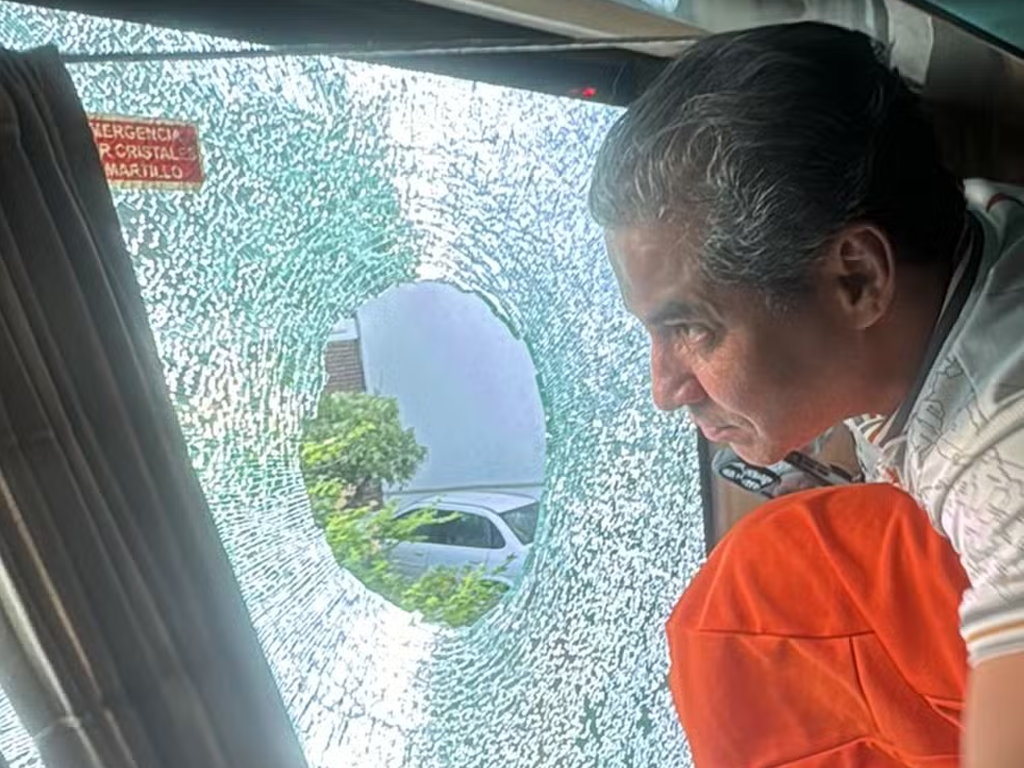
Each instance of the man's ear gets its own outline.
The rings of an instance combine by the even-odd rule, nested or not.
[[[874,225],[862,223],[847,226],[831,241],[821,262],[821,276],[837,311],[847,326],[862,330],[871,327],[883,317],[890,308],[895,292],[895,255],[891,242],[885,233]]]

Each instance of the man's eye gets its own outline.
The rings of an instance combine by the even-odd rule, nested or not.
[[[698,323],[684,322],[675,322],[673,323],[667,323],[665,327],[672,333],[683,338],[690,343],[703,341],[707,340],[710,336],[711,331],[708,327]]]

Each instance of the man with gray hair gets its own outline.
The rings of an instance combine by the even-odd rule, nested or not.
[[[740,457],[754,464],[771,465],[841,421],[852,427],[867,478],[895,483],[911,493],[956,550],[971,582],[961,607],[961,627],[971,659],[964,754],[968,768],[1010,768],[1024,761],[1024,516],[1024,207],[1017,189],[976,182],[963,183],[946,169],[919,100],[866,35],[808,22],[713,36],[694,44],[634,103],[611,131],[597,159],[590,195],[591,212],[606,231],[609,255],[626,305],[650,333],[653,400],[660,409],[685,409],[710,441],[729,444]]]

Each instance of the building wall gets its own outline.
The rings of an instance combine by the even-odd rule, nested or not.
[[[359,339],[349,339],[347,340],[329,340],[325,348],[324,361],[327,376],[327,380],[324,387],[324,393],[343,392],[365,392],[365,381]]]
[[[364,306],[356,315],[367,391],[398,398],[402,423],[414,429],[418,440],[429,452],[417,475],[402,489],[388,489],[390,495],[404,495],[456,488],[483,488],[539,495],[543,482],[545,438],[544,416],[531,358],[524,344],[512,336],[481,299],[440,283],[421,283],[396,287]]]

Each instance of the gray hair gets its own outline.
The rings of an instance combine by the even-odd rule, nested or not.
[[[612,128],[599,153],[590,190],[590,210],[599,224],[610,229],[659,221],[698,223],[703,243],[699,268],[712,283],[756,287],[770,303],[787,304],[807,287],[810,271],[823,248],[846,224],[868,220],[887,232],[901,261],[950,263],[966,208],[960,182],[943,168],[933,133],[915,96],[897,73],[884,62],[883,51],[865,35],[824,24],[802,23],[713,36],[700,40],[672,63]]]

